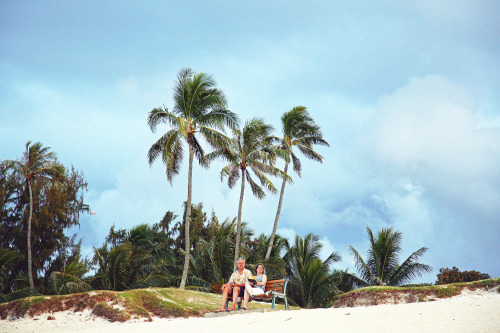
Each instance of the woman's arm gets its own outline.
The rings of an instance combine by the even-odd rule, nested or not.
[[[262,282],[257,282],[257,285],[265,286],[267,281],[267,276],[264,274],[263,273]]]

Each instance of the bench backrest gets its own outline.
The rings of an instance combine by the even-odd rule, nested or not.
[[[285,279],[281,279],[279,280],[270,280],[266,282],[265,291],[265,292],[270,291],[276,291],[280,293],[284,292],[283,291],[283,286],[285,282]]]

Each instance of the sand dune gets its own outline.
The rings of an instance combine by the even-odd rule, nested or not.
[[[281,311],[258,313],[253,312],[215,318],[163,319],[155,319],[151,322],[135,321],[123,323],[111,323],[101,318],[94,317],[89,311],[77,312],[57,312],[52,315],[55,319],[47,320],[48,314],[39,317],[0,321],[0,332],[76,332],[80,333],[93,332],[119,333],[149,331],[154,332],[231,332],[237,327],[238,331],[251,332],[310,332],[314,330],[320,332],[427,332],[500,332],[500,294],[496,291],[487,292],[483,291],[472,292],[468,291],[457,297],[428,302],[393,305],[389,304],[366,307],[340,308],[288,311]]]

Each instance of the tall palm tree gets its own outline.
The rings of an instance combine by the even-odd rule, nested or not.
[[[323,157],[312,148],[316,144],[328,146],[330,145],[324,140],[319,126],[315,124],[314,120],[310,116],[306,108],[302,106],[298,106],[283,114],[281,118],[283,137],[274,139],[278,141],[278,148],[283,151],[287,152],[285,163],[284,173],[288,174],[288,167],[291,159],[293,170],[301,177],[301,163],[293,149],[294,145],[308,158],[322,163]],[[266,260],[270,256],[274,241],[281,211],[285,187],[287,180],[283,178],[280,194],[279,202],[270,241],[266,255]]]
[[[245,180],[249,183],[252,193],[259,199],[264,198],[266,194],[262,188],[253,180],[249,170],[258,178],[262,186],[266,188],[273,193],[277,192],[276,188],[268,178],[267,174],[288,178],[290,178],[280,170],[271,164],[275,159],[275,152],[270,145],[268,139],[273,129],[273,127],[264,123],[262,119],[255,118],[246,122],[243,130],[233,129],[233,137],[228,146],[222,148],[206,155],[207,164],[219,156],[230,162],[221,171],[221,180],[227,177],[227,185],[232,189],[241,176],[241,184],[239,204],[238,209],[237,230],[235,247],[234,268],[236,267],[236,261],[240,254],[241,219],[242,213],[242,209],[245,187]]]
[[[302,307],[311,308],[316,307],[325,306],[331,301],[333,296],[338,292],[335,282],[335,275],[331,268],[332,264],[341,260],[340,255],[336,252],[332,252],[325,261],[322,261],[319,256],[322,246],[317,235],[309,234],[303,238],[297,235],[293,245],[287,244],[287,252],[284,258],[290,275],[292,276],[290,286],[291,286],[290,293],[293,300]]]
[[[423,247],[413,253],[400,265],[398,261],[399,254],[402,250],[401,246],[402,234],[389,228],[385,228],[378,232],[375,238],[371,230],[367,225],[367,230],[370,242],[370,247],[368,251],[368,259],[366,263],[353,246],[350,246],[350,250],[354,257],[356,267],[361,277],[354,281],[358,286],[377,285],[385,285],[396,286],[410,282],[414,277],[421,276],[425,272],[432,272],[432,266],[419,263],[418,260],[428,249]]]
[[[33,296],[35,292],[35,288],[33,279],[32,264],[31,237],[31,227],[33,211],[33,197],[32,190],[33,184],[36,179],[44,179],[49,181],[58,182],[65,176],[65,168],[57,161],[56,154],[50,150],[50,147],[43,147],[41,142],[32,143],[29,141],[25,144],[26,150],[23,154],[21,160],[13,160],[9,161],[20,175],[25,179],[29,192],[29,213],[28,220],[27,243],[28,275],[30,287],[30,292]]]
[[[177,76],[177,81],[174,91],[174,106],[171,112],[165,107],[156,108],[149,112],[148,124],[154,133],[159,123],[165,123],[172,128],[153,144],[149,150],[148,157],[150,165],[160,156],[166,167],[167,180],[172,184],[173,177],[179,173],[184,151],[182,143],[184,140],[188,144],[189,154],[187,209],[185,220],[185,232],[186,236],[184,266],[180,287],[182,290],[185,286],[189,267],[190,247],[189,230],[190,224],[192,193],[192,168],[194,155],[202,164],[204,152],[198,139],[197,134],[201,135],[213,147],[220,148],[227,144],[228,139],[223,133],[225,125],[235,129],[238,123],[238,117],[226,108],[226,99],[222,91],[216,88],[214,78],[204,73],[195,73],[190,69],[182,69]]]

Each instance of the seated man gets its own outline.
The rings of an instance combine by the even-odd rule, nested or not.
[[[220,309],[216,310],[216,312],[220,312],[225,311],[225,305],[227,300],[229,296],[232,296],[233,303],[231,308],[226,311],[231,311],[235,310],[236,302],[241,290],[244,290],[245,283],[252,277],[251,271],[245,268],[245,259],[241,257],[237,259],[237,270],[233,272],[228,282],[222,286],[223,295],[222,300],[222,304]]]

